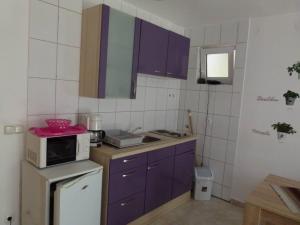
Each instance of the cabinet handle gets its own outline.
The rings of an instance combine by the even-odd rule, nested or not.
[[[156,168],[160,165],[159,164],[155,164],[152,166],[148,166],[147,169],[148,171]]]
[[[173,75],[173,73],[169,72],[166,73],[169,75]]]
[[[137,157],[133,157],[135,158],[125,159],[124,158],[123,163],[127,163],[135,160]]]
[[[162,71],[158,70],[153,71],[156,73],[160,73]]]
[[[77,149],[76,153],[78,154],[76,154],[77,156],[80,152],[80,144],[78,140],[77,143]]]
[[[124,178],[134,175],[136,171],[131,172],[126,174],[123,174],[122,177]]]
[[[128,205],[135,199],[131,199],[126,202],[119,203],[121,204],[119,205],[123,207]]]

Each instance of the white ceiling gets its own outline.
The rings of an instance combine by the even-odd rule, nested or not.
[[[235,20],[242,18],[265,16],[299,11],[300,14],[300,0],[124,0],[150,12],[174,22],[175,24],[187,27],[196,27],[200,24],[204,24],[219,23],[223,21]]]

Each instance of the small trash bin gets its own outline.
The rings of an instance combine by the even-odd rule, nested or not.
[[[194,199],[197,200],[210,200],[211,198],[212,187],[214,178],[213,171],[212,173],[211,169],[204,167],[195,167],[195,182]]]

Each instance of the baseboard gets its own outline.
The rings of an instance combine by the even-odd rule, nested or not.
[[[244,208],[245,207],[245,203],[234,199],[231,199],[230,202],[231,204],[236,206],[239,207]]]
[[[191,192],[188,192],[176,198],[154,210],[146,214],[132,222],[127,225],[145,225],[150,224],[163,215],[184,204],[190,201],[191,199]]]

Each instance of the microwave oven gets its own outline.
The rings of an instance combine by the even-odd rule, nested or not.
[[[79,134],[62,136],[46,137],[40,137],[28,131],[27,137],[26,154],[26,159],[35,166],[39,168],[44,168],[60,164],[88,159],[90,154],[90,134],[88,133]]]

